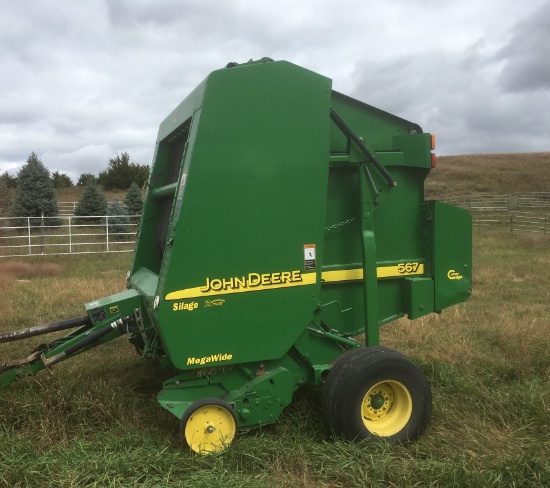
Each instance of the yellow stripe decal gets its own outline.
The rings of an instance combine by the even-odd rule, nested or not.
[[[207,278],[204,286],[184,289],[167,294],[165,298],[167,301],[223,295],[284,288],[311,285],[316,283],[316,273],[314,272],[303,274],[299,271],[266,274],[250,273],[248,276],[240,278],[216,279],[211,280]]]
[[[424,264],[420,263],[406,263],[411,266],[403,264],[392,266],[381,266],[377,268],[377,278],[383,278],[398,277],[420,275],[424,274]],[[344,281],[348,281],[363,280],[363,268],[356,268],[356,269],[329,271],[322,272],[322,282],[329,283]]]
[[[204,297],[250,292],[311,285],[316,283],[316,272],[303,273],[297,270],[290,272],[280,272],[267,274],[251,273],[246,276],[223,279],[213,279],[207,278],[203,286],[184,289],[168,293],[165,298],[168,301]],[[417,262],[413,263],[403,263],[392,266],[381,266],[377,268],[377,278],[385,278],[411,276],[424,274],[424,264]],[[334,283],[344,281],[355,281],[363,279],[363,268],[354,268],[356,269],[328,271],[322,272],[322,283]]]

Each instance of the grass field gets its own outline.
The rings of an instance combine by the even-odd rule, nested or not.
[[[434,393],[434,415],[428,431],[418,442],[398,447],[372,442],[353,444],[332,439],[323,424],[319,390],[300,391],[278,423],[238,437],[232,448],[220,456],[203,458],[191,454],[180,446],[177,420],[155,402],[163,377],[152,362],[140,360],[124,337],[56,366],[53,377],[44,372],[0,391],[0,486],[142,486],[247,487],[273,486],[296,487],[411,486],[547,486],[550,479],[550,306],[546,295],[550,285],[550,241],[483,235],[474,242],[474,294],[466,304],[412,322],[402,320],[383,327],[382,342],[409,355],[427,374]],[[122,290],[130,255],[108,255],[0,261],[0,332],[83,315],[83,303]],[[0,362],[25,355],[41,341],[37,338],[0,346]]]
[[[0,487],[127,487],[334,487],[453,487],[550,486],[550,307],[547,291],[550,287],[550,239],[481,233],[474,240],[474,293],[466,303],[412,322],[404,319],[382,327],[382,343],[405,353],[421,367],[431,383],[434,399],[433,419],[420,441],[396,447],[377,442],[349,443],[332,439],[323,422],[319,390],[301,390],[276,424],[237,437],[230,450],[216,457],[201,457],[191,454],[180,445],[177,419],[157,405],[156,396],[161,387],[163,375],[152,361],[142,361],[123,337],[54,367],[53,377],[44,372],[0,390]],[[84,303],[123,290],[131,254],[0,259],[0,332],[84,315]],[[520,155],[458,156],[439,158],[438,167],[427,180],[427,197],[481,193],[512,193],[516,191],[549,191],[550,153]],[[38,338],[0,345],[0,363],[26,355],[42,341]]]

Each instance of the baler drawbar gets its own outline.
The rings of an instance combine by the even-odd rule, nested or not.
[[[0,365],[0,386],[5,386],[125,334],[143,358],[156,358],[173,377],[165,381],[157,402],[179,419],[182,439],[197,454],[223,452],[233,441],[237,433],[276,421],[302,384],[322,388],[323,412],[329,428],[336,436],[350,440],[377,437],[396,443],[417,439],[428,426],[432,405],[431,389],[422,371],[401,353],[380,345],[379,327],[402,317],[415,319],[465,301],[471,293],[471,217],[466,210],[424,198],[424,180],[435,165],[434,138],[418,125],[334,91],[330,79],[290,63],[265,59],[241,64],[233,63],[211,73],[160,125],[132,265],[127,277],[126,291],[85,304],[87,316],[0,334],[0,343],[67,329],[75,330],[47,344],[40,345],[25,358]]]

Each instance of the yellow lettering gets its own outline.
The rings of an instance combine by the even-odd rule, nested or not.
[[[226,361],[231,361],[233,357],[232,354],[227,353],[212,354],[211,355],[202,357],[203,358],[189,357],[187,359],[187,365],[203,365],[211,363]]]
[[[198,302],[193,301],[193,302],[186,303],[188,302],[177,302],[173,304],[172,309],[174,311],[181,311],[183,310],[192,311],[198,308],[199,305]]]
[[[220,279],[213,279],[210,284],[210,288],[215,291],[217,291],[221,290],[222,286],[222,283]]]
[[[281,275],[281,279],[282,283],[290,283],[291,281],[291,273],[289,272],[282,272]]]
[[[301,272],[298,270],[294,271],[292,271],[292,281],[302,281]]]
[[[271,283],[271,275],[269,274],[262,274],[261,277],[261,284],[263,285],[267,285]]]
[[[277,284],[281,283],[281,273],[277,272],[276,272],[271,275],[271,280],[272,284]]]
[[[246,279],[244,276],[241,278],[235,277],[234,280],[235,286],[234,284],[235,288],[244,288],[246,285]]]
[[[248,286],[253,287],[257,286],[260,284],[261,280],[261,276],[257,273],[250,273],[248,276]]]
[[[462,279],[462,277],[459,272],[458,272],[454,270],[449,270],[447,274],[448,278],[451,280],[458,280]]]
[[[201,288],[200,291],[202,292],[206,292],[210,290],[210,282],[209,278],[206,278],[206,283],[205,287]]]

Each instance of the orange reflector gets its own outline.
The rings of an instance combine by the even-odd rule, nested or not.
[[[436,155],[433,153],[431,153],[431,168],[435,168],[436,166]]]
[[[436,146],[435,134],[434,136],[432,133],[431,138],[431,150],[434,150]]]

